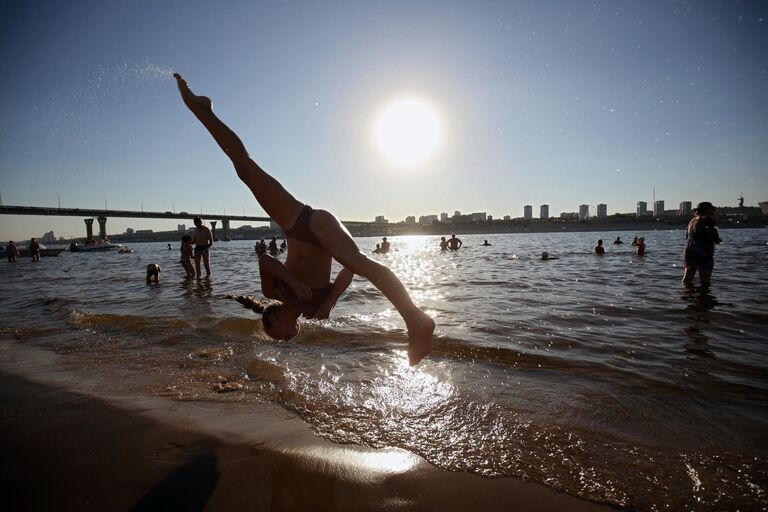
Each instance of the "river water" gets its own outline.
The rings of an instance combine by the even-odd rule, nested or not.
[[[436,318],[435,352],[415,369],[407,366],[404,325],[396,311],[368,282],[357,277],[327,322],[306,321],[299,337],[284,343],[265,337],[259,318],[224,296],[229,293],[259,293],[258,263],[250,241],[220,242],[212,248],[213,277],[187,282],[178,263],[178,242],[170,252],[164,244],[135,244],[135,254],[73,254],[0,265],[0,342],[59,353],[73,381],[99,377],[124,394],[165,396],[167,400],[216,400],[240,410],[269,400],[300,416],[319,435],[336,442],[405,448],[448,470],[472,472],[489,477],[514,476],[541,483],[576,496],[642,510],[709,510],[762,509],[768,506],[768,304],[768,230],[722,230],[712,288],[686,290],[681,286],[683,231],[645,232],[647,254],[639,258],[628,243],[617,247],[610,243],[618,234],[628,242],[634,233],[578,233],[466,235],[460,252],[440,252],[435,237],[400,237],[392,240],[392,253],[372,256],[394,270],[417,302]],[[162,264],[161,285],[144,284],[146,263]],[[600,236],[606,241],[607,254],[599,258],[591,250]],[[359,238],[359,246],[372,250],[377,239]],[[538,255],[545,250],[561,259],[541,262]]]

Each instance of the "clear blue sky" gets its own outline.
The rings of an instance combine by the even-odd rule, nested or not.
[[[733,205],[743,192],[747,205],[768,199],[768,2],[645,1],[377,2],[21,1],[1,1],[0,6],[0,190],[4,205],[56,205],[60,193],[62,206],[125,209],[207,211],[264,214],[213,141],[183,106],[167,70],[182,71],[195,91],[213,97],[216,112],[240,134],[253,157],[300,199],[348,220],[372,220],[376,214],[397,222],[408,215],[485,211],[495,216],[522,216],[523,205],[549,203],[551,215],[577,210],[579,204],[608,203],[609,212],[632,211],[637,200],[651,201],[652,186],[671,209],[684,199]],[[375,114],[392,98],[407,92],[421,95],[436,107],[443,122],[444,143],[433,159],[406,171],[382,156],[370,139]],[[54,228],[58,237],[84,234],[82,219],[1,216],[0,239],[26,239]],[[167,229],[176,224],[110,218],[108,232],[122,232],[125,227]]]

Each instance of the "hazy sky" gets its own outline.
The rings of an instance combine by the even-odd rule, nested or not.
[[[748,205],[768,199],[768,2],[582,1],[459,2],[371,1],[341,2],[58,1],[0,0],[0,191],[4,205],[56,205],[59,193],[63,207],[138,209],[264,214],[216,145],[181,102],[168,70],[181,71],[195,91],[213,97],[216,113],[240,134],[252,156],[302,201],[332,211],[344,220],[372,220],[378,214],[396,222],[408,215],[485,211],[494,216],[522,216],[523,205],[549,203],[551,215],[577,210],[579,204],[608,203],[608,212],[633,211],[637,200],[651,201],[653,186],[671,209],[684,199],[734,205],[742,192]],[[418,166],[403,168],[381,154],[373,142],[372,129],[379,110],[405,93],[426,99],[442,121],[442,141],[434,156]],[[0,239],[26,239],[54,228],[58,236],[83,236],[82,219],[0,216]],[[108,232],[123,232],[125,227],[175,229],[175,222],[109,219]]]

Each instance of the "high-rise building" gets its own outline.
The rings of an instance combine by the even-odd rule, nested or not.
[[[511,219],[510,215],[505,215],[503,218],[504,221],[510,221]]]
[[[443,222],[447,222],[449,219],[447,212],[442,212],[440,215],[440,221]]]
[[[692,205],[691,201],[682,201],[679,206],[678,215],[683,217],[687,217],[691,215],[692,211]]]
[[[485,221],[487,217],[487,213],[485,212],[476,212],[470,214],[470,217],[472,221]]]
[[[579,206],[579,220],[587,220],[589,217],[589,205],[583,204]]]
[[[647,202],[642,201],[638,201],[636,207],[636,215],[637,217],[641,217],[647,215],[648,212],[647,207]]]
[[[657,200],[654,202],[653,211],[653,215],[656,217],[660,217],[664,216],[664,207],[665,203],[664,200]]]
[[[186,230],[186,225],[184,224],[178,224],[177,227],[177,232],[182,233],[184,233]]]
[[[432,224],[432,223],[437,221],[437,215],[426,215],[424,216],[420,216],[419,219],[419,223],[422,224]]]
[[[456,218],[460,217],[461,216],[461,212],[457,210],[456,212],[455,210],[453,217]]]
[[[605,204],[598,204],[597,207],[597,218],[606,218],[607,216],[607,205]]]
[[[532,219],[532,206],[530,205],[525,205],[524,208],[524,219],[528,220]]]
[[[382,215],[378,215],[380,216],[376,216],[374,221],[375,223],[386,224],[388,223],[388,220]]]
[[[549,217],[549,205],[543,203],[540,207],[540,219],[548,219]]]

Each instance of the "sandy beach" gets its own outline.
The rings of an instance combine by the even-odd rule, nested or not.
[[[0,376],[2,455],[2,479],[5,489],[5,506],[9,510],[377,510],[593,510],[610,509],[513,478],[488,479],[469,474],[446,472],[403,450],[374,450],[363,447],[336,445],[313,435],[298,419],[270,409],[250,418],[230,418],[230,424],[218,424],[219,436],[209,430],[216,421],[216,403],[207,414],[199,414],[206,405],[176,403],[166,408],[165,421],[83,394],[31,381],[4,371]],[[254,424],[247,436],[233,434],[235,423],[246,420]]]

